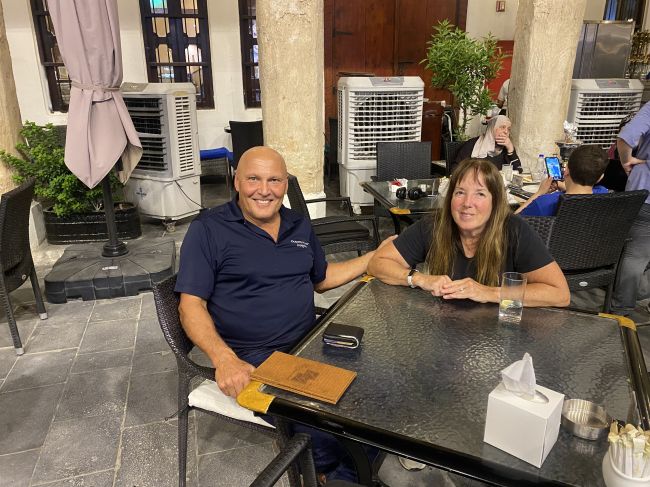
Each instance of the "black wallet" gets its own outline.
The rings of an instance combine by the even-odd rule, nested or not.
[[[360,345],[364,332],[363,328],[356,326],[332,322],[325,329],[323,335],[323,340],[326,344],[337,347],[355,349]]]

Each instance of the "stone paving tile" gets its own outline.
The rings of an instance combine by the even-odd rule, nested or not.
[[[96,301],[94,309],[90,317],[90,322],[103,321],[108,321],[132,319],[138,319],[140,314],[141,302],[140,296],[133,297],[119,298],[107,300]]]
[[[166,351],[145,354],[141,353],[136,353],[133,358],[133,363],[131,376],[145,375],[162,372],[173,371],[177,371],[177,365],[175,356],[171,350]]]
[[[63,388],[63,384],[42,387],[12,392],[4,394],[0,393],[0,451],[0,455],[38,448],[42,446],[48,431],[56,407]]]
[[[157,319],[156,310],[152,292],[147,292],[142,294],[141,293],[142,301],[142,305],[140,315],[140,319]]]
[[[265,434],[215,417],[196,410],[198,450],[199,455],[218,452],[272,442],[273,438]]]
[[[35,485],[46,487],[112,487],[114,478],[114,469],[93,473],[81,476],[77,476],[58,481],[38,484]]]
[[[39,449],[35,449],[6,455],[0,455],[0,487],[28,487],[39,455]]]
[[[69,320],[82,321],[87,322],[95,305],[95,301],[83,301],[80,299],[66,301],[66,303],[58,304],[45,303],[48,319],[44,321],[58,322]]]
[[[88,418],[83,418],[64,421],[54,422],[42,448],[41,454],[34,472],[33,480],[34,484],[63,480],[67,478],[114,468],[117,455],[120,437],[120,427],[121,417],[116,415],[104,415]]]
[[[104,416],[123,413],[130,369],[126,367],[120,367],[70,375],[54,421],[61,421],[76,418],[96,416]]]
[[[178,408],[177,401],[177,371],[170,371],[161,373],[131,377],[125,423],[125,427],[146,424],[163,420],[176,412]]]
[[[141,319],[138,323],[137,335],[135,349],[137,354],[150,353],[170,350],[169,346],[166,341],[163,334],[157,319]]]
[[[136,319],[126,319],[124,320],[108,321],[90,322],[87,326],[79,349],[79,353],[89,353],[130,348],[134,347],[137,323]]]
[[[77,354],[70,373],[80,373],[104,369],[119,367],[130,366],[132,361],[133,349],[125,349],[123,350],[114,350],[110,351],[85,354]]]
[[[177,420],[166,422],[161,422],[125,429],[122,436],[121,457],[120,468],[114,487],[148,487],[173,486],[178,485]],[[191,418],[189,422],[188,435],[187,486],[197,486],[196,462],[194,438],[194,426]],[[212,480],[201,485],[212,486]],[[232,484],[231,487],[239,484]]]
[[[24,389],[65,382],[76,353],[74,349],[64,350],[30,354],[26,354],[20,357],[7,377],[0,391],[2,393],[14,390]]]
[[[199,485],[209,485],[213,487],[224,487],[245,486],[250,484],[275,456],[271,442],[266,444],[250,446],[218,453],[214,453],[200,456],[198,466]]]
[[[30,353],[39,352],[69,348],[77,348],[81,341],[86,325],[86,319],[75,319],[68,321],[61,319],[57,321],[51,321],[48,319],[39,323],[32,335],[25,348],[26,353]]]
[[[24,351],[28,351],[26,346],[37,324],[42,321],[37,317],[30,316],[23,318],[16,318],[19,335],[23,344]],[[0,323],[0,348],[9,347],[14,350],[13,342],[11,336],[7,323]]]
[[[15,348],[0,348],[0,379],[4,379],[12,368],[18,357],[15,352]]]

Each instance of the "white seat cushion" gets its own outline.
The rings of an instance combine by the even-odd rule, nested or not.
[[[198,387],[191,391],[188,397],[190,406],[217,413],[235,419],[249,422],[272,428],[275,427],[257,416],[251,411],[239,405],[235,399],[222,393],[215,381],[205,379]]]

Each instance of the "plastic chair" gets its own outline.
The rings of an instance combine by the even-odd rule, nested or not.
[[[287,196],[292,209],[310,219],[317,237],[326,254],[350,251],[355,251],[359,254],[376,249],[379,243],[379,237],[377,219],[373,216],[354,215],[349,197],[331,197],[306,200],[305,199],[297,179],[294,175],[289,175]],[[309,214],[308,203],[335,201],[347,203],[348,215],[334,216],[312,219]],[[372,233],[360,222],[369,222],[372,226]]]
[[[426,179],[431,177],[431,142],[377,142],[376,146],[377,162],[377,181],[389,181],[397,178],[414,179]]]
[[[275,428],[246,420],[236,419],[219,404],[213,401],[206,401],[191,397],[198,390],[212,387],[207,381],[214,381],[215,375],[215,368],[201,366],[192,360],[188,355],[194,346],[183,330],[178,312],[179,298],[174,289],[176,282],[176,274],[162,281],[153,285],[153,293],[158,319],[164,336],[176,358],[178,373],[178,453],[179,487],[184,487],[186,483],[188,416],[189,410],[196,409],[221,419],[268,435],[277,440],[281,447],[285,446],[289,436],[286,424],[278,419]],[[297,469],[289,469],[289,476],[291,487],[300,487]],[[191,384],[194,379],[204,380],[202,384],[190,393]],[[212,388],[213,395],[227,397],[219,391],[215,383]],[[244,414],[251,413],[235,404],[234,409],[241,409]]]
[[[606,294],[604,304],[605,313],[610,311],[612,290],[616,275],[619,259],[632,224],[636,217],[648,194],[648,190],[589,195],[562,195],[549,240],[549,250],[564,273],[570,289],[574,291],[606,286]]]
[[[229,124],[232,138],[233,154],[231,165],[233,172],[237,169],[238,162],[244,152],[253,147],[264,145],[263,129],[262,120],[248,122],[240,121],[230,121]]]
[[[451,141],[445,143],[446,176],[450,176],[459,150],[464,145],[465,141]]]
[[[22,355],[24,351],[13,312],[9,294],[23,285],[29,276],[35,298],[36,308],[41,319],[48,319],[37,277],[31,253],[29,238],[29,213],[34,191],[35,180],[31,179],[18,187],[2,195],[0,202],[0,263],[2,270],[0,277],[0,295],[6,313],[9,328],[17,355]]]

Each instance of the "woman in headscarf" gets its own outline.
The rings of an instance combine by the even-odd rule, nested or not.
[[[507,116],[503,115],[499,115],[490,119],[485,131],[481,136],[470,139],[464,143],[458,152],[456,158],[451,167],[452,172],[459,163],[466,159],[470,158],[488,159],[500,170],[503,164],[511,164],[514,170],[521,172],[521,164],[510,137],[511,122]]]

